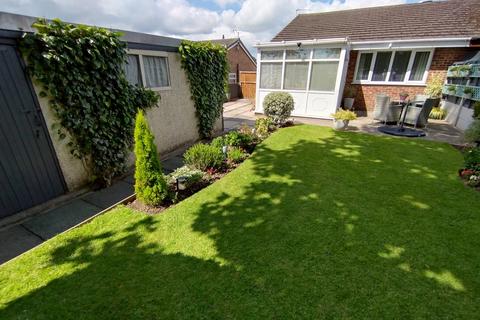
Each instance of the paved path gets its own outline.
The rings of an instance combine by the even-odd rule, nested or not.
[[[0,228],[0,264],[1,264],[13,258],[64,231],[78,224],[95,215],[101,211],[133,195],[134,191],[134,181],[133,174],[129,174],[124,178],[116,182],[110,187],[95,192],[91,192],[77,198],[72,199],[53,209],[32,216],[17,224]],[[162,162],[165,173],[169,173],[183,165],[183,148],[171,153]]]
[[[224,127],[226,131],[228,131],[239,127],[242,123],[246,123],[250,126],[254,126],[255,120],[254,107],[252,103],[247,99],[240,99],[232,102],[228,102],[224,104]]]

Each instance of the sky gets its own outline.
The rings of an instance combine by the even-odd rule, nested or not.
[[[253,45],[258,42],[270,41],[299,12],[317,12],[406,3],[419,1],[417,0],[0,0],[0,11],[50,18],[59,18],[66,21],[155,34],[197,40],[226,38],[239,36],[249,49],[254,53]]]

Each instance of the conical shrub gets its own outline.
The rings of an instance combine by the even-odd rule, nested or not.
[[[164,178],[159,157],[156,146],[154,142],[154,137],[150,130],[148,123],[142,111],[139,111],[136,117],[135,132],[134,132],[136,164],[135,165],[135,190],[137,199],[148,205],[157,206],[161,204],[168,194],[167,184]]]

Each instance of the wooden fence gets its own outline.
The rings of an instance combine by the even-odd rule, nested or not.
[[[241,90],[243,98],[248,99],[255,101],[256,93],[256,71],[240,71],[240,82]]]

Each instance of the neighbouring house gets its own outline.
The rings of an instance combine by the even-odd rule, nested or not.
[[[449,66],[456,62],[474,54],[480,45],[480,2],[476,0],[450,0],[448,1],[427,1],[419,3],[377,7],[319,13],[299,14],[269,42],[257,44],[257,95],[256,112],[261,113],[263,99],[268,93],[276,91],[286,91],[291,93],[295,101],[294,115],[329,119],[334,111],[342,105],[342,99],[346,86],[353,86],[356,90],[354,109],[361,114],[370,113],[373,109],[376,94],[384,93],[397,98],[401,92],[406,92],[411,96],[423,93],[427,83],[436,75],[445,78]]]
[[[88,177],[82,162],[71,155],[65,139],[61,141],[52,126],[55,120],[47,99],[39,96],[40,89],[25,72],[25,64],[18,50],[18,39],[26,32],[35,32],[31,25],[37,18],[0,12],[0,120],[0,201],[0,218],[10,215],[42,203],[70,191],[76,190],[88,182]],[[164,153],[199,139],[195,110],[185,72],[181,67],[178,50],[181,40],[173,38],[126,31],[122,31],[123,35],[122,40],[126,42],[128,47],[128,63],[126,67],[126,77],[132,83],[142,85],[160,93],[161,97],[158,107],[148,111],[147,115],[159,152]],[[223,120],[219,119],[216,124],[216,130],[222,130]],[[127,165],[133,165],[134,157],[132,152]]]
[[[227,50],[227,58],[229,65],[229,72],[228,79],[229,85],[230,99],[236,99],[244,96],[240,82],[241,72],[251,72],[255,73],[257,67],[255,58],[253,56],[245,46],[240,38],[221,38],[223,39],[209,40],[213,43],[223,45]]]

